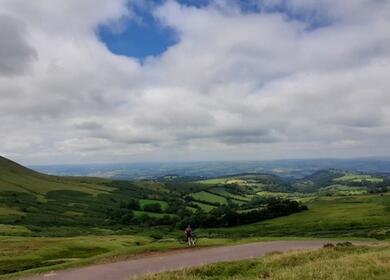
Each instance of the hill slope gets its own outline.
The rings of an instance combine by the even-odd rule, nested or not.
[[[108,226],[114,221],[108,218],[108,212],[112,209],[119,209],[121,203],[126,203],[133,199],[139,199],[158,196],[158,190],[154,190],[135,183],[120,181],[113,181],[105,179],[80,177],[62,177],[43,174],[31,170],[3,157],[0,157],[0,224],[32,226],[64,226],[83,227],[87,226],[94,227]],[[122,209],[118,217],[125,216],[130,210]],[[140,215],[148,213],[140,211]]]
[[[97,183],[102,183],[106,181],[102,179],[84,179],[52,176],[39,173],[18,164],[12,161],[0,156],[0,191],[12,191],[33,193],[37,195],[43,195],[50,191],[61,190],[69,190],[78,191],[94,195],[101,193],[105,193],[114,189]]]

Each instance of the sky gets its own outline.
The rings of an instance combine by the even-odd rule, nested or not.
[[[176,0],[36,0],[0,0],[0,155],[28,164],[96,163],[115,162],[226,160],[342,157],[390,156],[390,0],[358,0],[350,1],[328,0]]]

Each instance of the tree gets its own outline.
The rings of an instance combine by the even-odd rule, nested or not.
[[[160,204],[158,203],[149,203],[151,204],[146,204],[143,208],[144,211],[159,213],[163,212]]]

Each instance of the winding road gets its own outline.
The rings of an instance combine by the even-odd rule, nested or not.
[[[43,274],[25,278],[22,280],[128,280],[149,274],[203,265],[217,262],[239,260],[264,256],[265,254],[276,251],[282,252],[290,250],[307,249],[315,249],[320,248],[328,241],[313,240],[309,241],[280,241],[262,242],[238,245],[220,247],[204,248],[188,249],[155,254],[153,255],[125,261],[87,266],[87,267],[76,268]]]

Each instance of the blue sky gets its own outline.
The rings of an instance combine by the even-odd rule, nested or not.
[[[133,5],[129,4],[129,8],[137,17],[137,21],[132,18],[126,18],[121,24],[125,25],[121,32],[116,32],[111,29],[110,26],[102,25],[98,28],[98,36],[103,41],[110,51],[116,54],[132,57],[136,57],[142,61],[146,57],[150,55],[156,56],[164,52],[178,41],[178,37],[174,30],[163,25],[153,16],[152,11],[153,7],[163,4],[165,0],[147,0],[145,5]],[[180,3],[188,6],[201,7],[209,5],[210,0],[181,0]]]
[[[116,54],[142,59],[150,55],[158,55],[162,53],[170,46],[177,42],[177,37],[174,30],[163,26],[153,16],[149,7],[132,6],[131,8],[139,20],[135,20],[132,18],[127,18],[121,23],[125,27],[119,32],[113,31],[110,26],[104,25],[100,26],[98,30],[98,34],[100,38],[106,45],[110,51]]]
[[[153,16],[152,12],[153,8],[164,3],[164,0],[147,0],[142,5],[136,4],[128,4],[129,7],[136,16],[137,20],[132,17],[123,19],[121,23],[123,27],[120,32],[114,30],[108,25],[100,25],[97,31],[98,36],[105,44],[110,51],[115,54],[138,58],[141,62],[146,56],[156,56],[162,54],[171,46],[177,43],[179,39],[174,29],[168,27],[163,25]],[[243,13],[259,13],[263,11],[274,13],[281,13],[292,20],[304,21],[307,25],[307,29],[313,30],[317,28],[325,26],[331,23],[331,20],[320,14],[318,10],[294,10],[289,8],[286,1],[280,1],[280,3],[266,7],[261,5],[259,1],[244,1],[230,1],[239,6]],[[203,8],[211,4],[213,0],[179,0],[178,3],[199,8]]]

